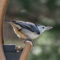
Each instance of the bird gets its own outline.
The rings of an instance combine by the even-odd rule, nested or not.
[[[14,31],[17,36],[18,37],[24,40],[34,40],[38,38],[44,31],[52,29],[54,27],[41,25],[39,24],[35,24],[31,22],[22,21],[18,20],[14,20],[10,22],[9,22],[12,27]]]

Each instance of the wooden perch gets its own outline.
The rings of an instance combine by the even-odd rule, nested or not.
[[[3,38],[3,21],[6,9],[6,8],[8,1],[9,0],[0,0],[0,60],[5,60],[5,58],[2,45],[4,44],[2,44]]]
[[[25,44],[25,46],[19,59],[20,60],[27,60],[29,53],[32,47],[32,42],[30,41],[26,41]]]

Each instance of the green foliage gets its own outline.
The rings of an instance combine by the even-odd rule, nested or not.
[[[21,0],[23,4],[24,8],[25,9],[30,10],[31,4],[30,6],[30,1],[28,0]]]
[[[51,11],[55,9],[56,9],[56,0],[48,0],[46,6],[47,4],[48,9]]]

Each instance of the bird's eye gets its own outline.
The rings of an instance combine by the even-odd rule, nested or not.
[[[43,27],[42,27],[43,29],[45,28]]]

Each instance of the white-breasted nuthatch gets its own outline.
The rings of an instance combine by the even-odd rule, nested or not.
[[[39,37],[41,33],[42,33],[47,30],[51,29],[53,28],[49,26],[37,25],[33,23],[29,22],[19,21],[16,20],[9,23],[11,24],[16,35],[20,38],[24,39],[25,40],[29,39],[30,41],[30,39],[33,40]]]

